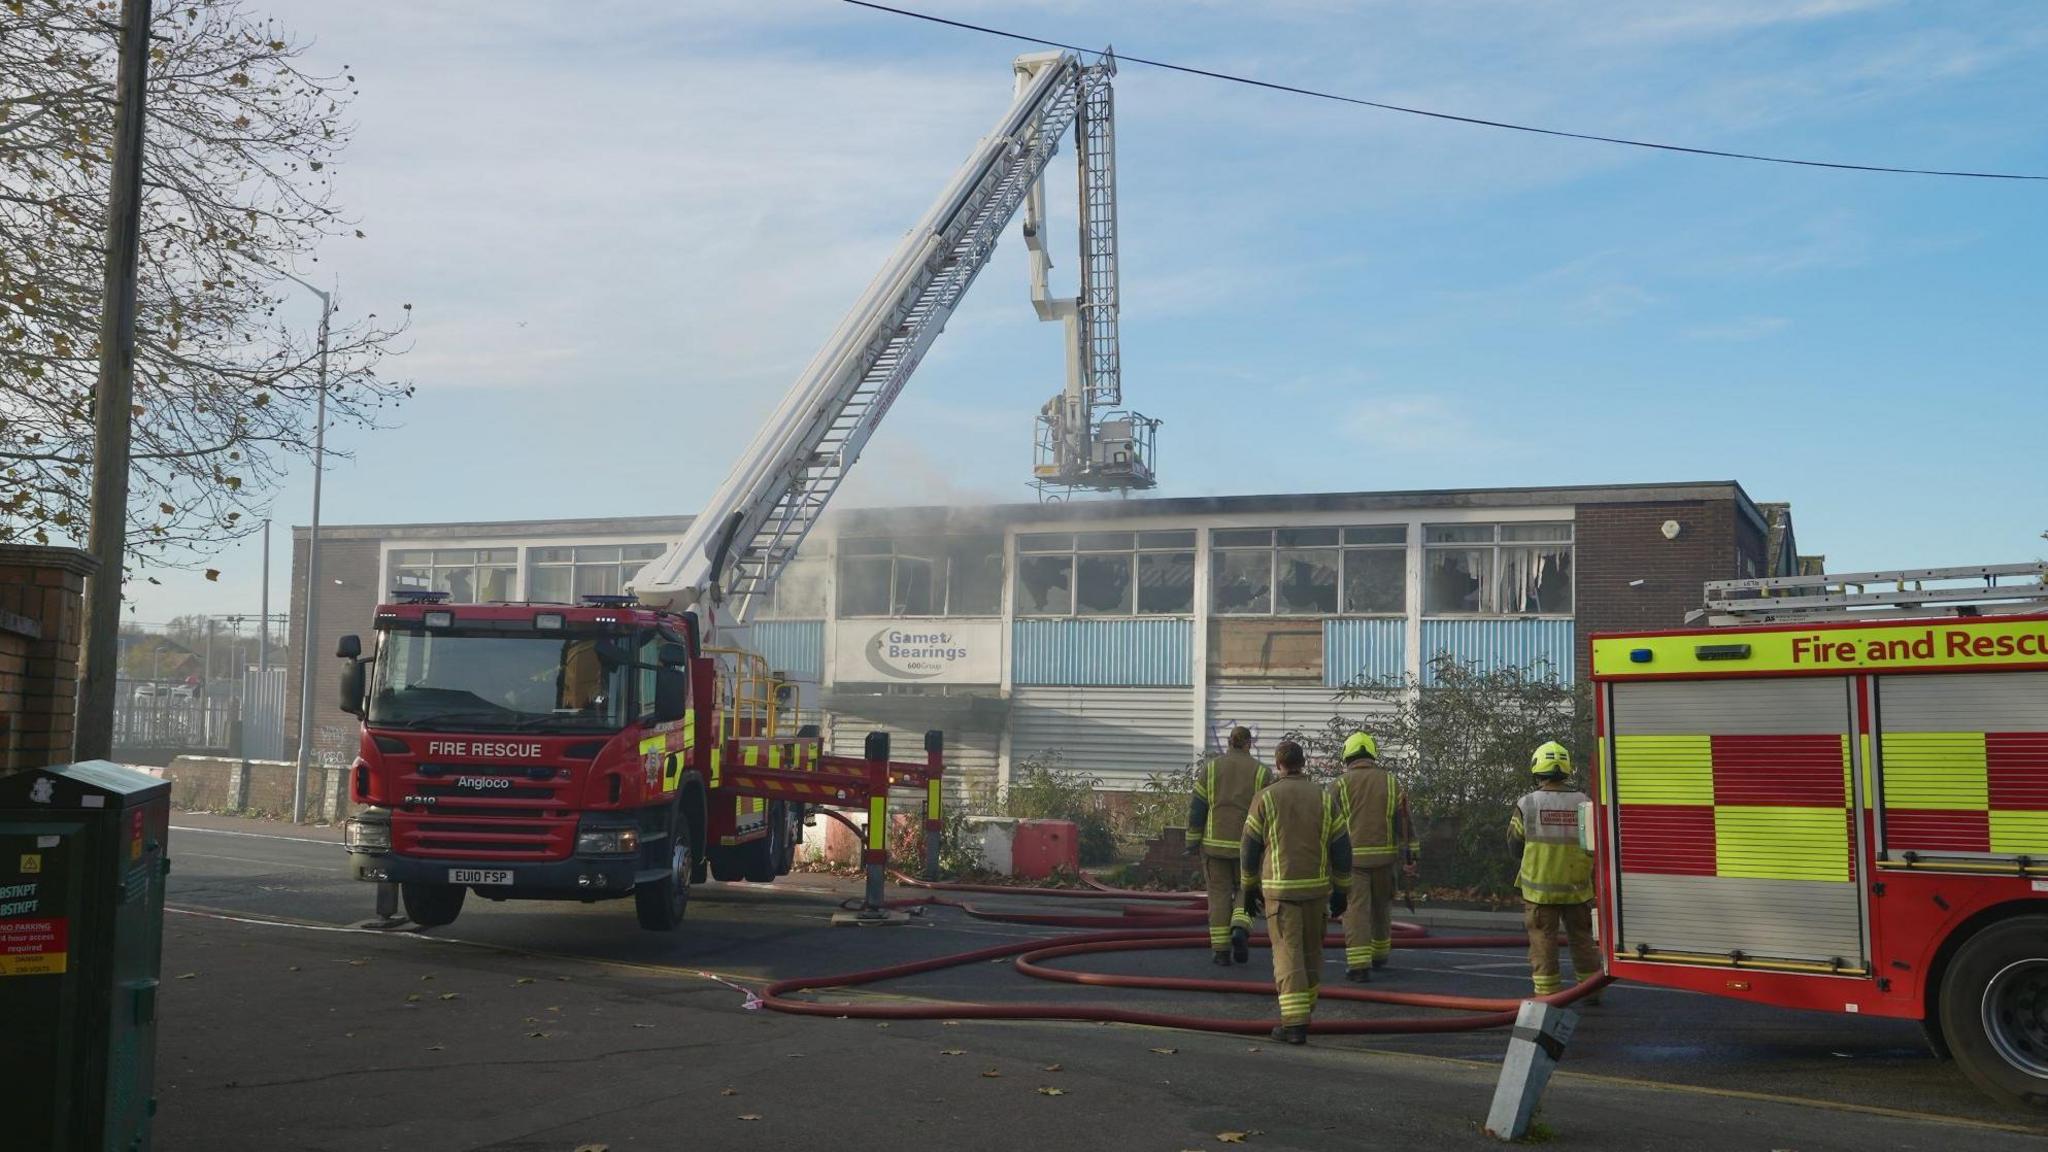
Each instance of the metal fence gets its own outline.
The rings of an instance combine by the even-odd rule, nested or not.
[[[260,675],[252,666],[239,681],[201,686],[172,681],[119,680],[116,689],[113,744],[118,748],[137,748],[241,751],[254,758],[277,758],[284,746],[285,669],[267,669]]]

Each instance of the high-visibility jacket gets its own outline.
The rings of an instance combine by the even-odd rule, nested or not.
[[[1518,801],[1510,821],[1509,838],[1524,845],[1517,883],[1526,902],[1537,904],[1583,904],[1593,899],[1591,855],[1580,847],[1578,827],[1579,806],[1590,798],[1560,781],[1547,781]]]
[[[1201,844],[1206,855],[1227,858],[1238,857],[1245,819],[1254,796],[1269,783],[1268,769],[1245,750],[1232,749],[1198,769],[1188,823],[1188,836]]]
[[[1257,876],[1266,900],[1327,900],[1332,886],[1350,888],[1351,851],[1348,832],[1333,794],[1303,774],[1282,774],[1254,797],[1244,827],[1240,863],[1245,877]]]
[[[1333,791],[1343,807],[1353,854],[1353,868],[1362,869],[1392,864],[1404,847],[1412,861],[1417,848],[1404,790],[1396,776],[1389,770],[1369,762],[1363,766],[1348,768],[1333,785]]]

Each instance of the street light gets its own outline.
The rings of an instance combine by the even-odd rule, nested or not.
[[[292,818],[295,824],[304,821],[304,793],[307,781],[311,735],[314,664],[314,641],[317,615],[316,596],[318,589],[321,486],[324,469],[324,440],[329,328],[332,311],[332,294],[287,271],[275,269],[281,275],[307,289],[320,299],[322,308],[319,335],[316,429],[314,452],[314,476],[305,599],[304,624],[302,628],[302,675],[299,734],[294,783]]]

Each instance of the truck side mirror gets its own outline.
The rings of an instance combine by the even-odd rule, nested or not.
[[[657,647],[657,660],[660,665],[667,667],[678,667],[688,664],[688,649],[683,644],[672,642],[664,642]]]
[[[681,668],[663,667],[656,670],[654,680],[654,719],[656,723],[669,723],[683,719],[689,710],[688,676]]]
[[[338,658],[349,660],[356,660],[360,658],[362,651],[361,638],[355,634],[345,634],[338,639],[336,654]]]
[[[361,718],[364,711],[363,703],[366,687],[367,662],[353,659],[342,670],[339,693],[339,707],[344,712]]]

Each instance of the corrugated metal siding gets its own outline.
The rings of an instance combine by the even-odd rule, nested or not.
[[[1953,673],[1941,675],[1884,677],[1878,680],[1880,719],[1885,732],[2048,732],[2048,672],[1997,672],[1993,673]]]
[[[966,790],[992,791],[998,772],[1000,734],[988,731],[946,731],[944,752],[946,767],[943,792],[948,804],[960,802]],[[826,713],[826,749],[833,754],[858,757],[864,755],[866,734],[882,729],[890,733],[892,760],[917,763],[924,762],[924,729],[913,730],[860,717]],[[923,791],[919,788],[900,791],[892,789],[892,802],[907,806],[922,803]]]
[[[1752,957],[1824,962],[1839,958],[1855,963],[1863,955],[1860,910],[1853,884],[1629,873],[1621,879],[1621,937],[1617,951],[1631,952],[1642,946],[1655,951],[1691,952],[1721,955],[1738,950]]]
[[[1406,621],[1402,619],[1326,619],[1324,623],[1324,684],[1329,687],[1340,687],[1362,676],[1375,680],[1392,681],[1401,679],[1405,672],[1405,647]]]
[[[1029,619],[1015,621],[1013,636],[1013,683],[1030,686],[1090,686],[1185,687],[1191,684],[1191,655],[1192,621],[1185,619]]]
[[[814,682],[821,680],[825,622],[813,620],[758,621],[750,625],[749,640],[754,650],[766,659],[771,669],[786,673],[793,679]]]
[[[1262,760],[1270,761],[1274,744],[1291,733],[1309,734],[1325,730],[1336,717],[1368,725],[1375,713],[1384,711],[1385,707],[1357,700],[1339,700],[1334,690],[1325,686],[1213,685],[1208,691],[1207,742],[1209,752],[1220,751],[1225,745],[1229,728],[1241,724],[1252,729],[1256,738],[1256,751]]]
[[[1424,684],[1433,683],[1429,662],[1439,653],[1448,652],[1458,661],[1476,664],[1482,671],[1531,666],[1542,660],[1567,684],[1574,678],[1575,626],[1572,620],[1550,619],[1493,620],[1473,619],[1426,619],[1422,621],[1422,662]]]
[[[1062,767],[1094,776],[1105,789],[1136,789],[1152,774],[1184,772],[1197,755],[1191,737],[1193,694],[1187,689],[1035,687],[1015,690],[1010,715],[1012,769],[1034,756],[1057,750]]]

